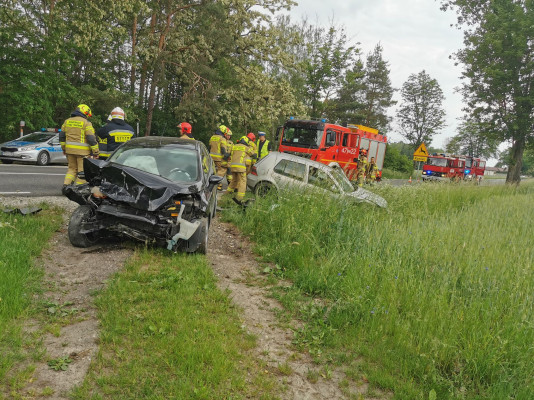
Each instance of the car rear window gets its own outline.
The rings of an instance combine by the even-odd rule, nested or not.
[[[274,172],[297,180],[304,181],[306,169],[304,164],[299,163],[287,160],[281,160],[274,168]]]

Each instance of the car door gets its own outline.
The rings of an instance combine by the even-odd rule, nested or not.
[[[49,151],[51,162],[57,163],[58,162],[62,162],[66,163],[67,162],[66,157],[63,153],[59,140],[59,136],[57,135],[48,141],[49,149]]]

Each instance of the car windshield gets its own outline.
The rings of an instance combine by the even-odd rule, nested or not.
[[[312,127],[286,126],[283,135],[281,143],[287,145],[299,147],[312,148],[318,148],[321,142],[323,130]]]
[[[354,188],[344,173],[341,169],[342,168],[332,168],[332,175],[334,179],[342,189],[344,192],[349,193],[354,191],[355,189]]]
[[[446,167],[447,165],[447,159],[443,158],[438,158],[428,157],[426,164],[431,166]]]
[[[165,178],[174,182],[196,182],[199,178],[198,156],[195,150],[173,147],[152,147],[148,148],[142,147],[120,147],[109,159],[110,162],[116,164],[135,168]]]
[[[54,133],[36,132],[35,132],[22,137],[17,140],[35,143],[40,143],[48,140],[54,136],[55,135]]]

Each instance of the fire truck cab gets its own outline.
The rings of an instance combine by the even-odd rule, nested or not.
[[[281,127],[277,131],[277,140],[279,137],[279,151],[305,157],[325,164],[338,163],[345,172],[348,178],[352,180],[356,179],[357,163],[360,149],[366,149],[368,153],[367,157],[369,161],[374,157],[379,171],[378,180],[381,176],[387,142],[387,137],[379,134],[377,130],[363,126],[350,124],[346,127],[329,123],[324,120],[304,120],[291,118]]]
[[[485,167],[486,161],[482,159],[469,156],[466,156],[465,159],[465,172],[464,170],[465,179],[475,179],[480,180],[483,176],[485,171]]]
[[[422,177],[423,181],[428,180],[447,181],[464,179],[464,172],[466,160],[462,158],[453,156],[447,156],[444,154],[429,155],[427,160],[423,166]]]

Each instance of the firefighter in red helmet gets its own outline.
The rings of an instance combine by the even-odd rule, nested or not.
[[[91,110],[86,104],[80,104],[71,114],[71,116],[63,124],[59,136],[60,144],[68,162],[68,169],[64,179],[63,192],[67,185],[74,184],[82,184],[86,182],[78,176],[78,173],[83,172],[83,159],[91,155],[95,157],[99,157],[99,149],[93,126],[88,120],[92,115]]]
[[[181,133],[180,139],[194,139],[192,135],[192,125],[187,122],[181,122],[181,123],[177,125],[180,135]]]

